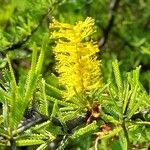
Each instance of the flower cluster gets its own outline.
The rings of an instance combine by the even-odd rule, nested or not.
[[[75,24],[77,25],[72,25],[65,23],[61,23],[53,19],[52,23],[50,24],[50,28],[54,28],[58,29],[52,32],[52,38],[54,38],[58,39],[55,47],[54,48],[55,57],[57,62],[57,66],[56,68],[59,74],[59,80],[61,84],[65,86],[66,89],[63,94],[65,99],[69,99],[74,96],[76,92],[82,94],[87,94],[91,91],[93,90],[97,90],[101,85],[100,72],[101,74],[100,67],[100,62],[101,61],[97,60],[96,54],[99,50],[97,44],[92,41],[89,42],[85,40],[90,35],[95,32],[94,27],[94,21],[92,18],[88,17],[84,22],[80,21]]]

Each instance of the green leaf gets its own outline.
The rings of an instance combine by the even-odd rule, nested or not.
[[[98,127],[96,121],[93,121],[92,123],[84,127],[79,129],[80,130],[75,131],[73,135],[70,137],[73,139],[78,138],[83,135],[87,133],[95,131]]]
[[[45,35],[43,39],[42,47],[38,61],[36,67],[36,71],[35,72],[36,74],[40,74],[41,73],[44,60],[45,52],[47,46],[48,40],[48,35]]]
[[[111,131],[108,131],[108,133],[105,133],[101,132],[100,137],[100,139],[107,139],[112,137],[118,134],[122,129],[122,127],[120,126],[118,127],[117,127]]]
[[[0,102],[4,103],[5,98],[9,100],[10,102],[10,97],[8,93],[0,87]]]
[[[28,139],[24,140],[17,140],[16,143],[17,146],[25,146],[38,145],[46,143],[42,140],[37,140]]]
[[[53,97],[47,95],[47,97],[46,95],[47,100],[51,101],[55,103],[56,99],[58,101],[56,102],[60,105],[65,106],[69,106],[67,107],[71,106],[70,107],[78,108],[78,106],[72,103],[65,101],[60,100]]]
[[[120,72],[119,67],[119,65],[117,59],[112,62],[113,70],[115,77],[116,85],[117,83],[119,97],[121,97],[122,93],[123,86]]]
[[[47,91],[48,90],[52,92],[55,92],[56,94],[61,95],[62,91],[56,87],[53,86],[47,83],[46,84]]]
[[[42,90],[41,88],[42,92],[41,90],[43,96],[42,97],[41,99],[40,97],[40,103],[38,107],[38,111],[42,114],[46,116],[48,116],[48,103],[46,98],[45,87],[45,81],[42,77],[42,82],[41,80],[42,84],[41,82]]]
[[[137,99],[136,99],[138,94],[138,90],[139,90],[137,83],[134,88],[133,90],[132,88],[132,93],[130,99],[129,105],[129,109],[132,109],[135,104],[136,102],[137,104]]]
[[[3,121],[3,115],[0,115],[0,126]]]
[[[118,120],[117,120],[112,116],[106,114],[101,111],[101,118],[107,122],[108,122],[112,123],[116,125],[119,123]]]
[[[56,99],[54,103],[51,115],[51,119],[53,117],[55,117],[59,110],[58,104],[58,100]]]
[[[63,122],[74,119],[75,118],[82,112],[80,111],[82,110],[78,109],[75,111],[68,111],[61,113],[63,112],[59,113],[59,117],[61,120]]]
[[[49,120],[45,122],[34,126],[35,127],[31,127],[28,131],[27,129],[27,132],[33,131],[34,132],[41,132],[39,131],[44,130],[50,125],[50,121]]]
[[[46,149],[48,144],[46,143],[44,143],[40,145],[36,150],[42,150]]]
[[[11,79],[12,89],[13,93],[12,93],[15,97],[13,98],[16,98],[18,95],[18,88],[15,77],[13,69],[9,58],[7,54],[7,57],[9,68],[11,75]],[[15,100],[16,99],[14,99],[14,100]]]
[[[119,140],[122,150],[128,150],[127,147],[127,141],[124,135],[124,132],[122,131],[120,132],[119,133]]]
[[[123,105],[122,114],[124,114],[126,109],[127,109],[127,105],[129,101],[131,93],[129,90],[129,86],[130,87],[128,83],[127,83],[125,87],[124,92]]]
[[[27,80],[26,83],[26,88],[25,97],[24,98],[26,102],[27,100],[27,103],[30,99],[32,94],[33,88],[33,83],[34,85],[33,80],[36,82],[35,75],[36,64],[37,58],[37,49],[34,43],[33,47],[32,60],[31,64],[31,68],[28,74]]]
[[[31,140],[41,140],[45,139],[46,141],[47,137],[43,134],[39,134],[31,133],[26,133],[22,135],[19,135],[17,138],[17,140],[33,139]]]
[[[8,130],[9,124],[9,115],[8,104],[6,100],[5,100],[2,106],[3,112],[4,125]]]

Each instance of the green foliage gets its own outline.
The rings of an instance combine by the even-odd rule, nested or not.
[[[43,40],[44,46],[41,50],[38,60],[37,59],[37,50],[35,45],[33,46],[33,50],[31,66],[27,77],[25,81],[21,80],[20,80],[18,84],[17,83],[15,77],[9,57],[7,57],[10,72],[10,76],[7,81],[8,83],[9,81],[9,85],[6,90],[1,88],[1,99],[3,106],[3,120],[1,124],[1,126],[4,131],[1,132],[6,132],[7,130],[7,137],[6,141],[12,139],[10,138],[15,138],[16,135],[23,132],[25,130],[23,126],[19,124],[22,122],[20,121],[24,121],[24,117],[26,109],[28,109],[29,105],[33,100],[34,98],[34,94],[38,88],[38,82],[41,80],[42,86],[42,91],[44,99],[43,98],[39,109],[42,115],[48,115],[48,105],[46,100],[45,89],[45,82],[43,78],[42,80],[40,76],[40,74],[42,69],[42,65],[44,60],[44,52],[46,44],[47,43],[45,37]],[[16,141],[16,145],[20,146],[27,145],[32,145],[45,143],[43,141],[39,139],[38,135],[34,135],[34,137],[31,133],[28,138],[23,140],[19,138],[23,136],[21,135]],[[4,144],[2,141],[1,145],[2,143],[5,145],[5,141]],[[29,126],[28,123],[27,126]],[[10,145],[9,142],[8,145]],[[29,139],[31,138],[32,140]],[[38,140],[35,139],[37,138]]]
[[[97,127],[96,122],[94,122],[90,124],[85,127],[80,129],[73,134],[71,138],[74,138],[72,139],[77,138],[81,136],[84,135],[84,134],[94,130],[96,130]]]
[[[0,149],[23,149],[25,145],[28,150],[64,149],[81,150],[104,150],[108,149],[113,150],[149,149],[150,133],[150,97],[149,93],[150,83],[150,37],[149,33],[150,25],[149,26],[150,16],[149,9],[150,1],[138,0],[131,1],[127,0],[119,2],[115,10],[111,10],[114,1],[104,0],[23,0],[0,0]],[[59,79],[57,71],[55,68],[56,60],[52,50],[55,44],[53,40],[49,38],[52,29],[49,29],[49,24],[53,15],[59,21],[73,24],[77,21],[82,20],[89,16],[95,19],[96,31],[92,38],[99,43],[106,34],[106,28],[109,24],[112,12],[114,17],[114,22],[108,31],[108,38],[98,54],[98,59],[102,59],[102,73],[104,86],[96,91],[92,91],[89,95],[84,97],[77,92],[75,96],[69,101],[64,100],[62,96],[63,86],[59,84]],[[90,38],[84,39],[90,42]]]
[[[130,72],[125,74],[122,78],[123,75],[120,74],[119,65],[117,61],[118,60],[116,60],[112,62],[114,76],[111,83],[108,88],[108,91],[110,95],[108,95],[106,100],[102,100],[101,103],[104,108],[103,109],[102,118],[106,121],[107,121],[116,126],[119,125],[123,128],[118,131],[123,130],[124,132],[124,137],[122,132],[119,137],[120,137],[121,143],[124,143],[122,140],[124,139],[128,140],[125,143],[127,144],[126,145],[123,149],[126,147],[126,149],[130,149],[131,147],[131,142],[133,139],[130,142],[130,136],[132,136],[132,134],[130,134],[130,130],[134,130],[134,124],[138,124],[140,128],[141,125],[146,126],[148,122],[145,120],[144,122],[140,117],[134,120],[134,115],[139,114],[143,110],[150,107],[149,102],[150,98],[146,91],[143,88],[139,81],[139,77],[140,67],[138,67],[134,70]],[[105,137],[110,137],[116,134],[115,130],[106,135],[103,136]],[[103,138],[102,134],[99,138]]]

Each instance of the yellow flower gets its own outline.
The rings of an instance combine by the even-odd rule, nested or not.
[[[75,24],[77,25],[72,25],[65,23],[60,23],[54,19],[50,25],[50,28],[54,28],[58,29],[54,31],[52,33],[52,38],[54,38],[58,39],[54,48],[55,57],[57,62],[57,66],[56,68],[59,74],[59,80],[61,84],[65,86],[66,89],[63,94],[65,99],[71,99],[76,93],[88,95],[91,91],[99,89],[102,85],[100,77],[101,72],[100,69],[100,62],[101,61],[97,60],[96,54],[99,50],[97,44],[92,41],[88,42],[87,42],[85,38],[89,36],[95,32],[94,27],[94,21],[92,18],[88,17],[84,22],[80,21]]]

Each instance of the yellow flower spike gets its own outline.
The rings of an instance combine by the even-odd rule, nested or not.
[[[55,57],[57,62],[56,68],[59,74],[59,78],[60,84],[64,85],[66,89],[63,93],[64,98],[68,100],[69,99],[70,99],[77,94],[75,93],[81,94],[86,96],[87,95],[94,90],[98,90],[102,85],[101,79],[100,77],[101,73],[100,66],[100,62],[101,61],[97,60],[96,54],[99,50],[97,44],[92,41],[88,42],[85,41],[85,38],[89,36],[95,32],[94,27],[94,19],[93,19],[89,17],[84,21],[80,21],[75,24],[77,25],[72,25],[65,23],[60,23],[54,19],[50,25],[51,28],[57,28],[58,30],[52,32],[52,38],[54,38],[58,39],[55,47],[54,48]]]

